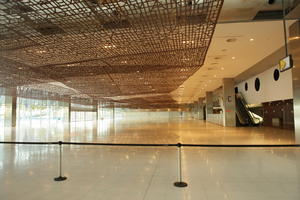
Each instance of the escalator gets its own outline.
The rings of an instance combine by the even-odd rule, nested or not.
[[[256,114],[250,111],[249,107],[246,102],[241,93],[236,93],[236,112],[238,123],[243,126],[256,126],[262,124],[263,120],[263,118]]]

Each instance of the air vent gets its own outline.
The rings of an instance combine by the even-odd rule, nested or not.
[[[230,38],[225,41],[231,43],[233,42],[236,42],[237,40],[237,38]]]
[[[44,35],[49,35],[60,34],[64,33],[64,30],[59,27],[55,25],[50,22],[46,22],[42,23],[38,23],[40,24],[36,25],[35,30],[39,32]]]
[[[115,29],[126,28],[130,28],[131,26],[128,20],[123,20],[119,21],[115,22],[117,21],[107,22],[106,22],[102,24],[105,29]]]
[[[282,19],[283,14],[281,13],[284,11],[280,10],[262,10],[264,11],[259,11],[253,19],[254,20],[258,20],[273,19]]]

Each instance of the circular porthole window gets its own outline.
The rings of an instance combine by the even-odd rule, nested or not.
[[[235,93],[236,93],[240,92],[238,91],[238,87],[235,87]]]
[[[248,83],[246,81],[245,86],[245,91],[248,91]]]
[[[279,80],[280,74],[279,70],[277,69],[275,69],[273,75],[274,80],[277,81]]]
[[[258,91],[260,90],[260,80],[261,79],[257,78],[255,80],[255,90]]]

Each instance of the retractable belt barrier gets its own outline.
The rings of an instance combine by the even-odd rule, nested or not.
[[[59,176],[54,178],[55,181],[63,181],[67,179],[67,177],[62,175],[62,146],[65,145],[77,145],[82,146],[86,145],[87,146],[91,145],[98,146],[128,146],[133,147],[131,146],[138,147],[177,147],[178,151],[178,181],[174,182],[174,186],[179,187],[186,187],[188,184],[182,180],[182,164],[181,155],[182,147],[204,147],[227,148],[237,148],[235,147],[242,148],[255,148],[253,147],[260,148],[265,148],[288,147],[300,147],[300,144],[287,144],[265,145],[242,145],[220,144],[221,145],[213,144],[183,144],[179,143],[175,144],[137,144],[131,143],[127,144],[123,143],[93,143],[71,142],[65,142],[61,141],[55,142],[22,142],[4,141],[0,141],[0,144],[11,144],[18,145],[22,144],[29,145],[59,145]]]

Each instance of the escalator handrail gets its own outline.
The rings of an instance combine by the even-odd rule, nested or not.
[[[240,99],[244,107],[246,108],[248,116],[249,116],[253,124],[259,124],[257,123],[256,123],[254,119],[258,120],[260,119],[256,118],[250,110],[248,104],[246,103],[244,98],[242,94],[240,93],[236,94],[239,95],[237,96],[241,98]]]

